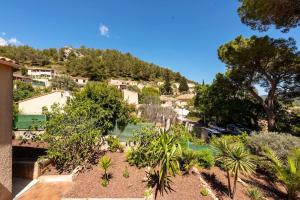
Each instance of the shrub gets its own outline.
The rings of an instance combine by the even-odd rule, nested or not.
[[[276,154],[281,160],[285,160],[286,161],[288,154],[289,156],[290,151],[296,148],[300,148],[300,138],[284,133],[269,132],[267,133],[261,133],[253,135],[249,140],[249,146],[252,152],[253,153],[257,155],[261,155],[263,151],[264,148],[269,148],[276,153]]]
[[[208,196],[208,194],[209,194],[207,189],[205,188],[201,188],[200,190],[200,194],[203,196]]]
[[[200,167],[209,168],[213,166],[214,164],[214,158],[211,152],[206,150],[200,151],[184,150],[183,149],[182,155],[180,159],[181,168],[182,168],[187,171],[188,171],[192,168],[190,167]]]
[[[100,159],[99,163],[100,169],[101,167],[104,171],[104,174],[103,179],[109,180],[108,174],[107,171],[108,169],[111,165],[111,158],[105,155]]]
[[[261,192],[258,188],[254,187],[252,187],[247,190],[247,194],[251,200],[262,200],[263,198],[263,196]]]
[[[128,178],[129,178],[129,174],[128,167],[126,166],[123,173],[123,177]]]
[[[123,147],[120,142],[118,138],[111,135],[109,135],[106,139],[109,147],[108,148],[109,151],[115,152],[119,150],[119,151],[123,151]]]
[[[196,154],[199,165],[206,168],[209,168],[213,166],[215,162],[214,160],[214,156],[213,156],[211,151],[205,150],[201,150],[203,151],[198,151]]]

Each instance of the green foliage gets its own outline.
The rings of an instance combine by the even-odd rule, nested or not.
[[[28,83],[20,81],[14,81],[14,85],[15,85],[13,92],[13,98],[14,102],[18,102],[18,101],[33,97],[34,96],[39,94],[39,91],[34,89],[31,83]]]
[[[100,168],[104,170],[104,178],[102,179],[109,180],[108,174],[107,172],[109,168],[110,168],[112,164],[111,159],[109,156],[105,155],[100,159],[98,164]]]
[[[138,86],[134,85],[131,85],[127,86],[127,89],[134,92],[140,93],[140,90]]]
[[[129,173],[128,168],[126,165],[125,168],[123,172],[123,177],[125,178],[129,178]]]
[[[213,144],[218,151],[217,158],[217,160],[221,162],[227,172],[229,195],[233,200],[236,192],[236,188],[237,180],[238,178],[240,173],[249,174],[253,172],[255,168],[254,160],[253,157],[245,147],[245,146],[240,143],[229,143],[224,139],[222,138],[218,140]],[[233,188],[231,188],[231,184],[230,177],[229,173],[232,173],[234,176]]]
[[[211,144],[213,144],[213,145],[217,143],[221,140],[227,140],[225,141],[229,144],[239,143],[238,144],[246,145],[250,142],[248,141],[253,137],[250,137],[245,133],[238,135],[223,135],[220,137],[212,136],[211,140]]]
[[[58,106],[53,106],[52,111],[47,113],[48,120],[46,124],[45,133],[40,137],[43,141],[48,143],[47,156],[55,162],[60,169],[73,169],[79,165],[84,165],[89,162],[94,158],[95,154],[99,153],[101,146],[103,143],[102,135],[113,129],[118,119],[118,124],[125,124],[128,118],[128,109],[122,99],[122,97],[119,91],[113,87],[110,87],[105,84],[88,83],[84,89],[74,95],[62,109]]]
[[[73,91],[78,89],[78,86],[75,81],[68,76],[58,76],[54,77],[51,81],[51,85],[53,88],[65,90]]]
[[[56,49],[52,48],[40,50],[27,46],[9,46],[0,46],[0,55],[13,59],[22,66],[35,66],[44,67],[51,65],[60,66],[63,71],[73,76],[80,76],[87,77],[95,81],[101,81],[110,78],[115,78],[122,77],[137,80],[143,80],[147,81],[161,79],[168,74],[173,81],[178,75],[167,68],[163,68],[153,64],[145,62],[133,56],[129,53],[122,53],[116,50],[103,50],[83,47],[67,49],[65,48]],[[66,50],[70,50],[70,53],[66,54]]]
[[[297,26],[300,24],[300,12],[299,14],[300,5],[299,1],[291,0],[278,0],[274,1],[258,0],[239,0],[241,3],[238,12],[241,18],[241,21],[253,29],[257,29],[261,31],[266,31],[271,25],[275,25],[277,29],[282,29],[283,32],[287,32],[288,30]]]
[[[276,154],[281,160],[286,161],[287,157],[290,153],[290,151],[296,148],[300,148],[300,138],[284,133],[269,132],[267,133],[262,133],[254,134],[253,136],[249,137],[249,146],[252,152],[257,155],[262,155],[263,151],[265,148],[269,148],[276,153]]]
[[[159,104],[160,102],[160,94],[159,90],[155,89],[157,88],[149,87],[144,87],[141,91],[139,95],[139,102],[142,104]]]
[[[263,200],[264,198],[261,192],[258,188],[254,187],[252,187],[247,190],[247,194],[251,200]]]
[[[213,166],[215,161],[214,158],[214,157],[211,152],[212,151],[201,150],[203,151],[196,151],[188,150],[184,149],[182,152],[182,155],[179,160],[180,162],[181,167],[186,171],[189,172],[189,170],[193,167],[200,167],[209,168]]]
[[[276,120],[278,96],[282,98],[287,96],[286,92],[291,93],[297,88],[298,81],[297,79],[299,72],[299,53],[297,50],[296,42],[291,38],[287,40],[283,39],[274,39],[267,36],[263,37],[258,37],[254,36],[247,38],[240,36],[218,48],[218,53],[220,60],[226,64],[227,68],[227,74],[231,81],[235,85],[243,89],[243,91],[249,93],[263,108],[267,117],[269,130],[276,129]],[[255,89],[257,85],[267,90],[267,97],[264,99],[259,95]]]
[[[212,84],[210,85],[199,85],[196,89],[196,95],[194,99],[194,105],[197,110],[200,114],[202,116],[203,122],[214,121],[225,124],[230,123],[237,123],[242,124],[248,127],[257,128],[257,120],[263,113],[261,106],[254,101],[249,94],[243,92],[236,86],[232,82],[226,75],[221,74],[217,74]]]
[[[178,88],[180,93],[188,92],[189,90],[188,84],[186,78],[182,77],[180,80],[179,84],[179,88]]]
[[[114,152],[119,151],[123,151],[123,147],[120,142],[118,138],[111,135],[109,135],[106,139],[107,142],[109,147],[108,146],[108,150]]]
[[[166,73],[165,77],[164,78],[164,83],[160,89],[161,94],[166,95],[172,95],[173,93],[173,89],[171,84],[170,73]]]
[[[208,190],[205,188],[201,188],[200,190],[200,194],[203,196],[208,196],[209,194]]]
[[[283,182],[285,184],[288,194],[288,199],[297,199],[297,194],[300,190],[300,149],[296,149],[289,155],[287,160],[288,160],[286,165],[284,165],[284,164],[271,149],[266,149],[265,152],[265,156],[271,161],[274,166],[276,170],[276,174],[279,180]]]

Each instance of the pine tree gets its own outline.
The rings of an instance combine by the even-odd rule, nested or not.
[[[180,93],[187,92],[189,91],[189,87],[188,86],[187,81],[183,76],[180,80],[180,83],[179,88],[178,88]]]

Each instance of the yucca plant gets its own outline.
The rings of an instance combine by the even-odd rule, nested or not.
[[[162,132],[159,139],[155,144],[153,149],[156,149],[156,153],[159,158],[160,158],[160,162],[158,164],[159,170],[158,170],[151,174],[148,174],[149,180],[150,185],[155,186],[155,198],[156,198],[159,191],[162,195],[164,191],[168,191],[172,190],[171,186],[170,185],[172,181],[171,182],[171,177],[174,176],[179,173],[180,169],[178,159],[181,154],[181,148],[180,144],[178,144],[175,137],[164,131],[165,132]]]
[[[104,179],[109,180],[108,174],[107,171],[109,167],[110,167],[112,163],[111,162],[111,158],[108,156],[104,155],[100,160],[99,162],[99,166],[104,170]]]
[[[238,178],[241,173],[245,174],[249,174],[253,172],[255,168],[254,160],[252,156],[248,150],[241,144],[239,143],[235,143],[227,144],[226,140],[221,139],[213,145],[217,148],[219,153],[217,159],[223,163],[225,169],[226,169],[228,177],[228,182],[229,194],[233,200],[235,197],[237,182]],[[231,187],[230,175],[231,173],[234,177],[233,186],[232,190]]]
[[[286,166],[271,149],[265,149],[265,155],[271,162],[276,170],[278,179],[284,183],[287,191],[288,196],[289,197],[287,198],[292,200],[297,199],[297,194],[300,190],[300,149],[296,149],[288,156],[288,160]]]

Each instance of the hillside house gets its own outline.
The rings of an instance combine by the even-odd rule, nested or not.
[[[129,104],[138,105],[139,103],[138,98],[138,94],[139,93],[128,90],[124,89],[126,90],[122,90],[123,95],[123,99]]]
[[[85,86],[88,82],[89,80],[89,78],[81,77],[70,77],[81,87]]]
[[[55,71],[54,69],[46,68],[27,68],[27,75],[33,78],[45,78],[52,79],[55,75]]]
[[[63,106],[71,96],[69,92],[63,91],[54,91],[49,93],[23,100],[18,102],[18,106],[20,113],[20,114],[27,115],[41,115],[44,107],[50,110],[52,105],[55,104],[59,104]]]
[[[176,103],[175,101],[176,106],[181,107],[187,106],[189,102],[193,99],[195,95],[193,94],[186,94],[178,96],[176,98]]]

